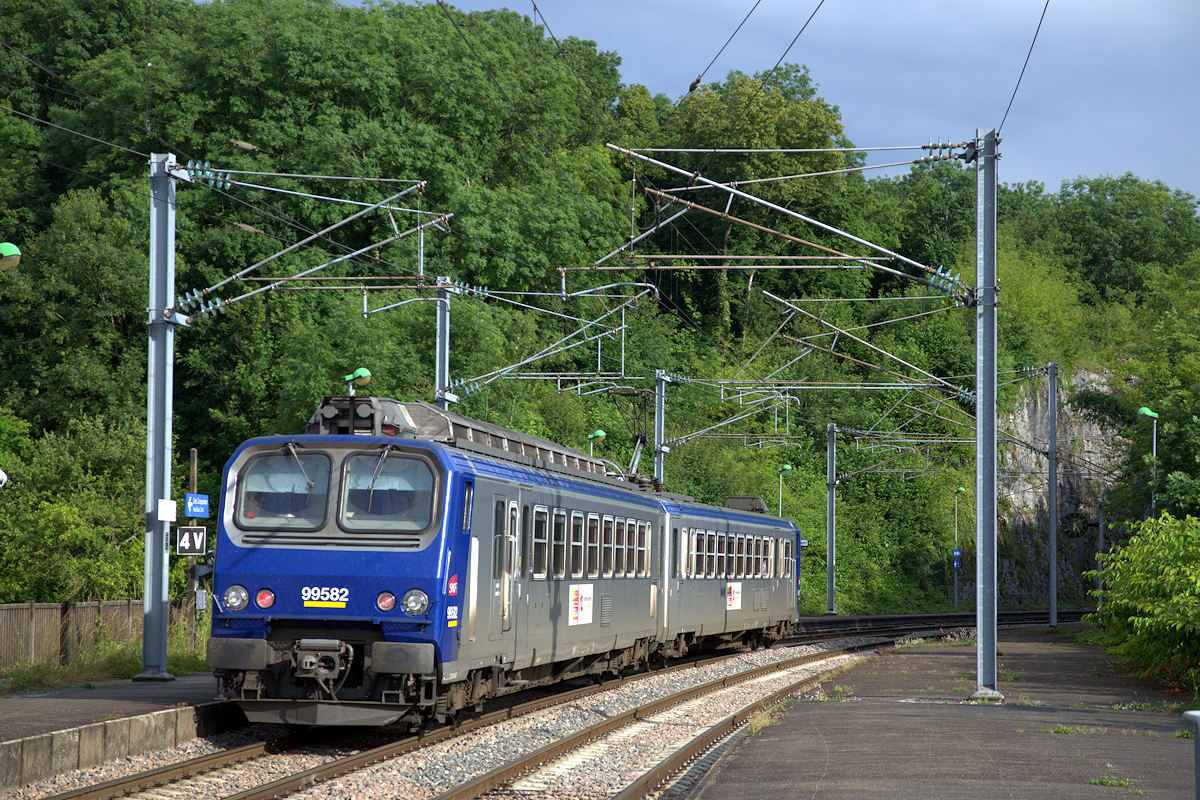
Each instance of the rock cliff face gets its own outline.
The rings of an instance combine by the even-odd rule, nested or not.
[[[997,584],[998,602],[1001,608],[1049,606],[1048,513],[1048,381],[1044,375],[1036,384],[1031,381],[1011,411],[1002,412],[999,420],[997,482],[998,506]],[[1086,419],[1068,402],[1073,388],[1107,389],[1106,375],[1083,372],[1067,380],[1059,373],[1057,426],[1058,454],[1058,608],[1088,607],[1095,602],[1085,594],[1095,586],[1081,574],[1094,567],[1098,540],[1101,497],[1130,442]],[[963,597],[974,595],[973,558],[966,571],[969,577]],[[1064,516],[1077,524],[1073,529],[1063,524]],[[1106,549],[1114,532],[1105,531]]]

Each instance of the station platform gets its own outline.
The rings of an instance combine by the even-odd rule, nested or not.
[[[1101,649],[1075,644],[1062,629],[1041,628],[1004,629],[999,632],[998,687],[1004,702],[983,704],[970,701],[977,679],[975,640],[965,643],[932,642],[897,648],[858,663],[824,681],[816,696],[789,703],[777,721],[734,742],[687,794],[688,800],[727,800],[731,798],[971,798],[1097,798],[1135,796],[1194,799],[1193,766],[1194,740],[1176,735],[1189,729],[1178,706],[1182,697],[1163,692],[1150,683],[1126,677]]]
[[[215,700],[217,685],[211,672],[178,677],[169,681],[114,681],[80,689],[46,691],[0,698],[0,789],[21,785],[73,769],[86,767],[131,755],[169,747],[245,723],[244,717],[234,704]]]

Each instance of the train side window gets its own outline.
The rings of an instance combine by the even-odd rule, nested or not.
[[[756,536],[754,539],[754,560],[753,571],[754,577],[761,577],[762,573],[762,538]]]
[[[671,563],[671,576],[678,578],[683,577],[681,570],[681,566],[680,551],[681,553],[679,529],[673,527],[671,544],[673,544],[672,548]]]
[[[743,576],[744,569],[743,565],[744,545],[744,536],[740,534],[731,534],[732,543],[731,546],[731,577],[739,578]]]
[[[626,529],[625,518],[615,518],[615,533],[614,556],[613,561],[614,565],[613,572],[618,577],[622,577],[625,573]]]
[[[727,554],[728,541],[727,543],[727,533],[719,531],[717,535],[717,556],[716,577],[721,578],[726,577]]]
[[[637,575],[637,546],[638,524],[634,519],[627,519],[626,524],[626,576],[633,577]]]
[[[493,533],[493,579],[498,580],[503,578],[505,545],[505,500],[497,499],[495,503],[495,513]]]
[[[716,554],[716,532],[708,529],[706,538],[707,540],[707,545],[705,567],[705,576],[711,578],[715,576]]]
[[[689,552],[688,547],[688,531],[685,527],[682,531],[678,531],[678,535],[676,541],[676,545],[679,552],[680,564],[680,577],[687,577]]]
[[[649,553],[650,529],[650,523],[646,522],[637,522],[637,575],[644,577],[649,575]]]
[[[784,541],[785,573],[785,577],[791,579],[795,573],[794,569],[793,546],[792,541],[789,539]]]
[[[763,562],[765,566],[766,577],[771,578],[775,578],[775,547],[776,541],[774,537],[765,539],[765,549]]]
[[[599,577],[600,557],[600,534],[599,530],[600,522],[599,516],[595,514],[589,514],[587,520],[587,575],[591,578]]]
[[[504,545],[504,564],[503,571],[507,572],[510,578],[516,578],[519,574],[519,515],[518,506],[515,501],[509,503],[508,512],[507,530]]]
[[[603,517],[601,553],[602,564],[601,577],[612,577],[613,573],[613,517],[607,515]]]
[[[584,515],[580,512],[572,512],[571,525],[571,544],[570,571],[572,578],[582,578],[585,570],[585,556]]]
[[[553,535],[551,560],[553,577],[557,579],[565,577],[567,570],[567,555],[568,557],[566,538],[567,516],[565,510],[555,508],[553,518]]]
[[[463,496],[463,513],[462,530],[465,534],[470,531],[472,521],[473,505],[473,481],[467,481],[464,483]]]
[[[519,576],[529,572],[532,561],[531,554],[531,517],[529,504],[521,507],[520,518],[521,525],[520,529],[521,533],[518,553],[519,557],[516,561],[516,565],[514,569],[514,574]],[[514,547],[518,547],[518,543],[514,541]]]
[[[706,532],[699,529],[693,529],[693,533],[696,555],[693,576],[701,578],[705,577],[705,571],[707,547]]]
[[[547,576],[548,554],[548,536],[549,508],[542,506],[535,506],[533,513],[532,560],[532,571],[534,579],[544,580]]]

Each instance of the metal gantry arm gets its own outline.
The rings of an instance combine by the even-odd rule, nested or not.
[[[936,275],[938,271],[928,266],[888,249],[797,212],[742,191],[735,187],[712,180],[701,175],[649,157],[631,150],[610,143],[605,146],[611,149],[687,178],[693,183],[698,182],[765,207],[789,217],[800,220],[830,233],[837,235],[916,268],[930,275]],[[964,289],[956,289],[955,297],[969,306],[970,298]],[[876,266],[867,262],[871,266]]]

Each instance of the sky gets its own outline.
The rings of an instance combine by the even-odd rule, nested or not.
[[[1200,162],[1188,144],[1200,125],[1200,0],[1050,0],[1031,58],[1001,132],[999,181],[1010,184],[1038,181],[1051,193],[1073,178],[1131,173],[1200,196]],[[840,108],[847,136],[859,147],[924,144],[932,140],[968,140],[980,129],[1000,126],[1038,26],[1046,0],[825,0],[784,60],[806,65],[821,97]],[[561,39],[572,35],[620,55],[622,79],[677,100],[718,52],[755,3],[742,0],[537,0],[538,21]],[[750,74],[767,71],[778,61],[821,0],[761,0],[747,22],[704,77],[705,82],[722,81],[731,69]],[[533,18],[532,1],[459,0],[451,4],[465,11],[505,7]],[[877,153],[867,163],[901,160],[895,154]],[[868,176],[890,173],[873,169]]]

